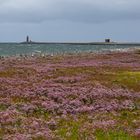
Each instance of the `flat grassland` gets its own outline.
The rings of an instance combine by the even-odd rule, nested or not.
[[[6,140],[27,140],[31,139],[36,140],[109,140],[135,140],[140,139],[140,54],[139,50],[134,52],[119,52],[100,54],[89,53],[72,55],[54,56],[21,57],[17,58],[13,57],[5,58],[0,58],[0,138]]]

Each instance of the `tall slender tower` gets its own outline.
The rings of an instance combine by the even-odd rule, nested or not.
[[[26,39],[26,43],[29,43],[29,36],[27,36]]]

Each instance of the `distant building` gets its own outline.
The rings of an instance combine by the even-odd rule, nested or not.
[[[105,39],[106,44],[107,43],[110,43],[110,39]]]

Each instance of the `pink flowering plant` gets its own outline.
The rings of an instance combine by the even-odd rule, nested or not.
[[[69,139],[74,140],[97,139],[112,139],[110,140],[119,139],[140,139],[140,61],[140,57],[139,53],[133,52],[126,52],[120,53],[114,52],[116,53],[96,54],[80,54],[74,55],[52,56],[20,57],[12,57],[0,59],[0,139],[9,140],[31,140],[29,139],[37,140],[62,139],[66,140]]]

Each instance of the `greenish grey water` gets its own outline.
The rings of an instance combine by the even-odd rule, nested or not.
[[[9,43],[1,43],[0,46],[0,56],[12,56],[23,55],[27,55],[42,54],[58,54],[71,53],[88,52],[97,52],[114,51],[127,51],[129,49],[133,49],[140,48],[140,46],[130,45],[90,45],[84,44],[86,45],[70,44],[27,44]]]

